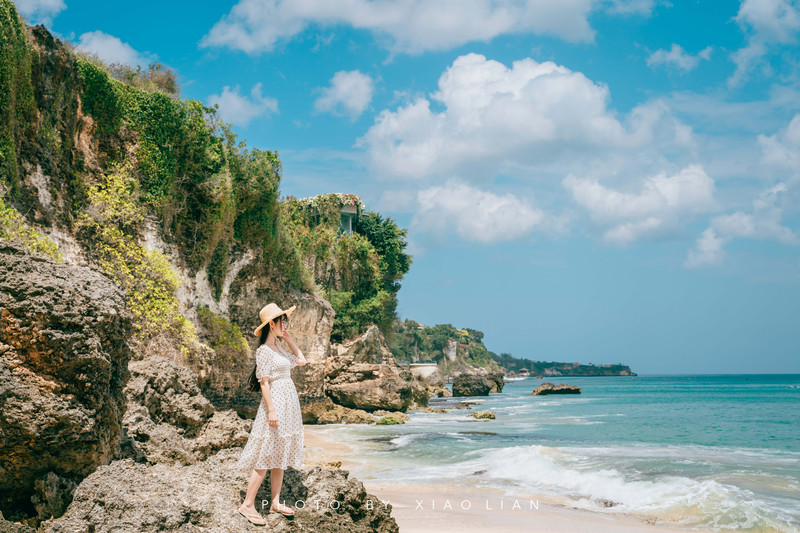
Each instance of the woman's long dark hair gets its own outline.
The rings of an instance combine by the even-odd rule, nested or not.
[[[253,370],[250,374],[248,381],[248,389],[253,392],[260,392],[261,390],[260,383],[256,376],[256,372],[257,364],[254,364]],[[266,341],[270,330],[270,325],[268,322],[261,330],[259,346],[263,345]]]

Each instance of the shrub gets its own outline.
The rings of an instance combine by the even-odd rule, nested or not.
[[[59,253],[57,244],[26,225],[22,217],[18,211],[4,202],[2,196],[0,196],[0,239],[18,239],[31,251],[45,255],[57,262],[62,262],[64,257]]]

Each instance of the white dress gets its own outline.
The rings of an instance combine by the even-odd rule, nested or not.
[[[264,343],[256,349],[256,379],[268,376],[272,401],[278,420],[278,428],[271,428],[268,424],[268,407],[261,393],[261,401],[246,444],[237,463],[237,468],[248,475],[253,469],[267,469],[276,468],[285,469],[289,466],[299,469],[302,465],[304,439],[302,417],[298,395],[290,374],[290,369],[297,365],[297,358],[293,353],[281,348],[276,352]]]

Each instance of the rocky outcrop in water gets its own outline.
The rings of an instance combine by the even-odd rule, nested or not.
[[[453,378],[452,392],[454,397],[471,396],[487,396],[497,385],[496,381],[490,378],[486,375],[482,376],[473,374],[461,374]]]
[[[504,378],[502,373],[487,373],[484,377],[492,383],[489,393],[498,393],[502,392],[504,385]]]
[[[56,263],[46,258],[28,253],[23,246],[12,241],[0,240],[0,407],[0,509],[9,517],[11,509],[21,509],[30,514],[62,508],[64,495],[99,465],[108,463],[118,453],[122,419],[126,404],[123,388],[128,377],[127,365],[131,352],[127,342],[131,332],[131,317],[125,306],[122,291],[105,277],[87,268]],[[35,494],[37,498],[35,506],[31,499]]]
[[[566,394],[579,394],[582,390],[576,386],[571,386],[564,384],[555,385],[549,382],[544,382],[535,389],[530,395]]]

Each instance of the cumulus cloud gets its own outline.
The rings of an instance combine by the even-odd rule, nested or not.
[[[316,111],[328,112],[340,116],[345,115],[354,120],[360,116],[367,108],[371,101],[374,88],[373,79],[357,70],[352,71],[337,71],[331,80],[330,86],[322,89],[321,95],[315,102],[314,106]]]
[[[276,99],[268,96],[262,96],[262,83],[257,83],[252,88],[249,97],[240,93],[240,86],[236,86],[232,89],[228,86],[224,86],[221,94],[209,96],[207,100],[209,106],[218,105],[218,114],[224,121],[243,126],[247,125],[254,118],[272,113],[278,113],[278,103]]]
[[[512,194],[498,195],[452,179],[443,185],[426,188],[417,193],[417,210],[411,223],[415,230],[442,236],[455,233],[463,240],[485,244],[496,242],[513,240],[525,236],[535,227],[541,225],[546,215],[527,201]]]
[[[100,31],[94,31],[81,34],[77,46],[79,49],[95,55],[107,63],[119,63],[134,67],[137,66],[145,66],[153,61],[152,57],[148,55],[140,53],[127,43],[123,42],[118,38]]]
[[[724,245],[737,238],[776,241],[787,245],[796,246],[800,245],[800,239],[794,231],[782,224],[782,209],[779,204],[780,196],[788,192],[786,183],[780,183],[763,192],[754,200],[752,212],[737,212],[717,216],[712,219],[709,226],[699,237],[694,249],[689,251],[684,266],[690,268],[720,264],[724,257]]]
[[[468,54],[458,58],[440,77],[437,91],[429,99],[421,97],[394,110],[383,110],[366,134],[357,141],[357,145],[366,148],[371,165],[378,175],[385,177],[420,179],[432,175],[451,175],[461,173],[495,173],[505,165],[533,166],[567,156],[586,157],[592,154],[605,156],[608,149],[634,149],[650,143],[657,136],[666,136],[672,142],[691,143],[691,130],[670,116],[668,108],[659,102],[646,103],[634,109],[623,124],[608,107],[609,91],[605,85],[594,83],[583,75],[551,62],[540,63],[528,58],[513,63],[511,68],[477,54]],[[434,111],[432,103],[444,110]]]
[[[788,169],[796,175],[800,174],[800,114],[797,113],[785,129],[771,136],[759,135],[758,140],[762,150],[762,160],[767,164],[779,168],[783,171]]]
[[[640,192],[623,192],[609,188],[592,179],[580,179],[570,175],[562,182],[578,204],[587,210],[594,221],[604,228],[603,239],[609,244],[625,245],[686,222],[692,215],[709,212],[715,208],[714,192],[715,188],[714,182],[700,166],[692,165],[669,177],[664,173],[646,178]]]
[[[800,29],[800,4],[795,0],[743,0],[736,18],[739,25],[748,35],[748,45],[732,54],[732,59],[736,65],[736,70],[727,82],[731,86],[736,86],[740,84],[748,77],[749,73],[762,59],[773,45],[790,44],[797,42],[797,36]]]
[[[258,53],[272,50],[278,41],[290,39],[312,25],[324,26],[345,25],[373,32],[394,51],[414,54],[432,50],[445,50],[474,41],[488,41],[502,34],[524,33],[547,34],[572,42],[592,42],[595,34],[586,18],[594,8],[604,8],[611,12],[649,14],[653,2],[649,0],[613,0],[607,3],[588,0],[438,0],[434,2],[426,0],[345,0],[334,2],[327,0],[240,0],[226,15],[215,24],[201,42],[201,46],[223,46],[251,53]]]
[[[669,51],[662,49],[653,52],[647,59],[647,65],[651,67],[659,65],[671,66],[687,72],[697,68],[701,60],[709,60],[713,49],[711,46],[704,49],[694,56],[686,52],[680,45],[673,43]]]
[[[35,23],[50,24],[53,18],[66,8],[66,6],[63,0],[15,0],[15,4],[19,13]]]
[[[706,266],[718,265],[722,262],[725,254],[724,249],[724,240],[718,236],[713,228],[709,227],[699,236],[695,248],[690,250],[684,263],[685,268],[696,268]]]

